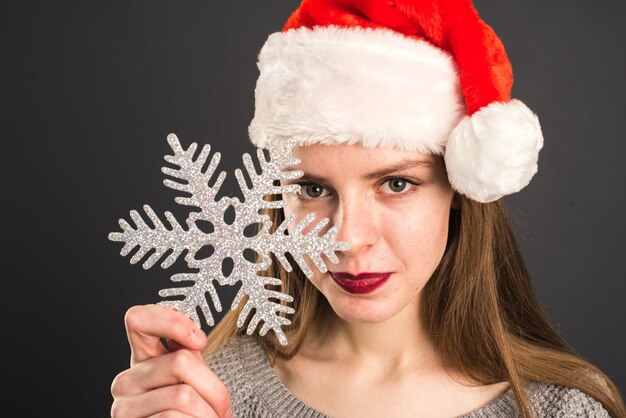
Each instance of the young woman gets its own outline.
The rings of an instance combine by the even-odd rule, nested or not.
[[[289,343],[283,347],[273,334],[248,336],[235,325],[240,311],[229,312],[207,337],[180,313],[156,306],[131,307],[125,319],[132,352],[131,366],[114,380],[112,416],[195,416],[376,417],[626,416],[623,399],[607,375],[572,352],[552,328],[535,297],[500,197],[523,189],[537,170],[537,156],[543,142],[537,118],[519,101],[509,99],[512,77],[509,63],[500,41],[467,0],[417,1],[303,1],[281,32],[270,36],[259,57],[260,76],[256,92],[256,112],[250,128],[251,140],[260,147],[273,146],[291,138],[299,142],[294,151],[304,176],[294,181],[301,189],[296,195],[284,195],[285,209],[269,212],[276,227],[286,215],[314,212],[338,228],[337,240],[352,244],[326,274],[317,271],[309,281],[301,272],[287,273],[275,260],[267,274],[282,279],[282,291],[293,296],[296,312],[284,330]],[[170,339],[169,353],[159,339]]]

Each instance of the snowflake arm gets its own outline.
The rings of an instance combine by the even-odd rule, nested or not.
[[[293,308],[270,300],[272,298],[292,303],[293,299],[290,295],[264,288],[267,284],[278,285],[282,283],[278,278],[259,276],[255,274],[250,274],[249,279],[242,282],[242,286],[236,296],[231,309],[236,309],[242,299],[243,295],[247,295],[248,299],[237,320],[237,326],[242,328],[253,307],[256,311],[251,320],[246,331],[248,335],[252,334],[261,320],[264,322],[259,334],[263,337],[269,329],[273,330],[277,338],[281,344],[286,345],[287,340],[280,326],[292,324],[290,320],[279,315],[280,311],[292,315],[295,311]]]
[[[193,273],[180,273],[171,277],[172,282],[191,281],[195,284],[187,287],[177,287],[165,289],[159,291],[159,296],[164,297],[183,296],[183,300],[168,300],[159,302],[159,305],[172,308],[184,314],[193,320],[199,328],[200,326],[200,319],[196,310],[196,306],[200,308],[205,319],[208,325],[213,326],[215,323],[212,313],[207,303],[205,294],[209,292],[216,311],[221,313],[222,307],[217,292],[211,280],[206,280],[200,275]]]
[[[261,174],[257,173],[250,155],[246,153],[242,157],[246,171],[251,180],[252,187],[248,188],[242,172],[240,169],[235,170],[235,175],[239,186],[243,194],[246,205],[243,210],[257,213],[262,209],[276,209],[284,207],[284,200],[278,200],[270,201],[265,199],[266,196],[297,192],[299,188],[298,184],[282,185],[278,186],[274,185],[274,181],[297,179],[303,175],[302,171],[298,170],[287,170],[285,169],[299,163],[298,159],[292,158],[289,154],[293,146],[293,142],[288,142],[283,149],[277,149],[270,150],[271,157],[271,161],[266,159],[262,149],[257,149],[257,157],[261,167]]]
[[[218,211],[209,210],[215,202],[215,198],[225,179],[226,175],[224,171],[220,172],[213,186],[208,185],[214,174],[221,158],[221,153],[214,153],[206,172],[202,173],[202,168],[206,162],[211,148],[209,144],[204,145],[199,155],[194,161],[193,157],[197,148],[197,143],[192,143],[187,150],[183,149],[176,135],[171,134],[166,138],[175,155],[168,155],[163,158],[171,164],[179,166],[179,168],[162,167],[162,172],[167,175],[188,182],[184,184],[168,179],[163,180],[164,185],[172,189],[191,194],[191,197],[177,196],[174,202],[184,205],[197,207],[202,210],[202,219],[211,222],[220,220]]]
[[[325,262],[321,259],[320,254],[324,255],[333,263],[339,262],[334,252],[348,249],[347,243],[334,242],[337,232],[333,226],[323,236],[319,236],[320,231],[328,224],[328,218],[322,218],[307,234],[302,234],[303,230],[312,224],[316,216],[315,213],[310,213],[297,223],[294,229],[289,235],[284,235],[287,229],[297,218],[292,214],[286,218],[272,235],[258,237],[252,246],[261,254],[273,253],[287,271],[292,271],[292,267],[284,255],[290,253],[300,268],[307,277],[311,279],[313,272],[302,257],[305,255],[309,256],[319,271],[326,272],[327,268]]]
[[[109,233],[109,240],[125,243],[120,253],[124,257],[139,245],[139,250],[131,258],[130,263],[135,264],[151,250],[156,250],[143,264],[143,269],[150,269],[169,249],[174,251],[162,262],[161,267],[165,269],[173,264],[185,249],[195,253],[201,247],[197,244],[203,240],[199,237],[205,234],[193,225],[186,232],[170,212],[164,213],[173,230],[168,230],[149,205],[144,205],[143,209],[156,228],[151,228],[136,210],[130,211],[130,216],[138,228],[135,229],[123,219],[118,220],[123,232]]]

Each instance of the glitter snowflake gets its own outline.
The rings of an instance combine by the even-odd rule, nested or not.
[[[285,304],[293,301],[292,296],[275,290],[266,289],[266,285],[281,285],[283,281],[274,277],[259,276],[259,272],[266,270],[271,263],[270,253],[274,255],[288,272],[293,268],[285,256],[288,252],[308,278],[314,274],[303,258],[306,254],[321,272],[327,272],[327,267],[320,255],[324,255],[333,263],[339,262],[334,252],[349,249],[349,243],[335,241],[336,229],[332,227],[320,237],[320,231],[329,223],[326,217],[313,225],[316,213],[310,213],[298,222],[291,232],[286,229],[296,222],[294,214],[288,217],[271,233],[272,222],[264,210],[283,208],[284,200],[269,200],[268,196],[297,192],[300,186],[296,184],[279,185],[279,180],[292,180],[302,176],[302,171],[290,169],[301,161],[291,156],[292,142],[287,142],[280,148],[269,150],[269,160],[261,149],[256,150],[261,170],[259,175],[249,154],[243,154],[243,162],[252,186],[248,187],[241,169],[235,170],[235,175],[244,198],[243,202],[234,196],[215,199],[227,174],[222,171],[210,186],[221,156],[214,152],[206,171],[201,171],[210,154],[210,146],[206,144],[194,160],[197,144],[193,143],[184,151],[176,135],[169,134],[167,140],[175,155],[165,155],[165,160],[178,168],[162,167],[162,173],[182,181],[164,179],[165,186],[189,195],[175,197],[176,203],[199,208],[198,212],[190,212],[186,221],[188,229],[184,229],[170,212],[165,212],[165,216],[172,228],[167,228],[148,204],[142,207],[155,228],[150,227],[136,210],[131,210],[130,216],[137,228],[134,228],[122,218],[118,221],[123,231],[108,234],[111,241],[125,242],[120,255],[125,256],[139,245],[139,249],[131,259],[131,264],[138,263],[149,251],[155,250],[143,263],[143,269],[150,269],[167,251],[173,250],[161,264],[161,268],[169,268],[185,250],[189,251],[184,258],[188,266],[199,272],[174,274],[170,279],[174,282],[192,282],[189,286],[162,289],[158,294],[163,297],[183,297],[178,300],[166,300],[159,303],[182,312],[200,326],[199,307],[208,325],[214,325],[214,319],[208,306],[206,294],[210,296],[216,311],[221,313],[222,307],[212,280],[222,285],[233,285],[240,281],[241,286],[230,308],[236,309],[244,296],[249,297],[237,321],[237,327],[242,327],[251,311],[256,310],[246,330],[250,336],[261,322],[260,336],[272,329],[281,344],[288,344],[281,325],[288,325],[292,322],[280,313],[293,314],[295,309]],[[196,259],[196,253],[209,245],[214,253],[203,259]],[[227,258],[233,261],[232,273],[225,275],[221,267]],[[214,230],[206,233],[197,226],[198,221],[210,222]],[[235,220],[228,224],[223,217],[229,208],[234,209]],[[250,261],[243,255],[248,248],[260,256],[258,260]],[[255,236],[245,232],[255,225],[261,225]]]

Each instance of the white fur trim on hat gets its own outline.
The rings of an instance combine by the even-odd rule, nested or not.
[[[298,144],[319,143],[357,143],[370,147],[390,147],[427,153],[442,154],[451,131],[465,113],[465,105],[461,94],[456,64],[449,54],[427,42],[409,38],[387,29],[346,28],[328,26],[311,29],[305,27],[271,34],[260,52],[258,64],[260,72],[255,92],[255,115],[249,127],[249,135],[255,145],[266,148],[278,141],[294,138]]]
[[[455,190],[477,201],[484,203],[494,201],[505,195],[517,192],[526,186],[537,171],[538,154],[543,145],[543,137],[537,116],[519,100],[512,100],[507,103],[493,103],[464,118],[453,131],[448,141],[445,153],[446,166],[450,183]]]

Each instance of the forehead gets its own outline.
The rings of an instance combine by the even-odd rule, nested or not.
[[[375,148],[365,147],[359,144],[313,144],[295,147],[293,151],[293,155],[302,161],[300,165],[302,169],[319,166],[338,165],[345,167],[357,167],[362,166],[366,168],[373,168],[397,164],[401,162],[412,161],[421,161],[425,163],[424,166],[435,166],[442,159],[438,156],[419,152],[379,147]]]

